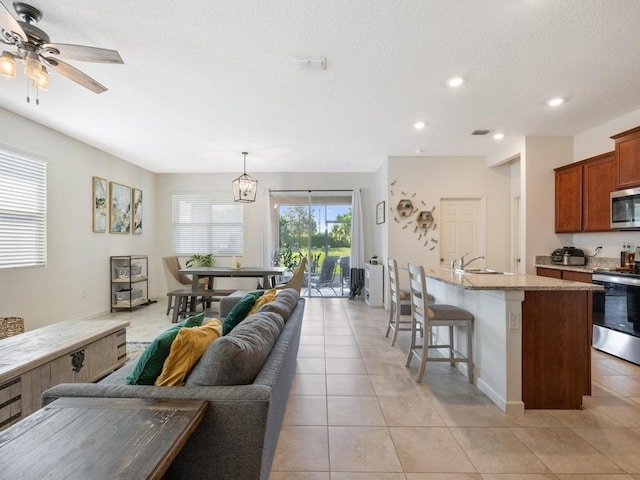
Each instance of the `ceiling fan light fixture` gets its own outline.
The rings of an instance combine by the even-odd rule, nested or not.
[[[47,68],[43,66],[41,72],[41,74],[39,75],[37,80],[33,80],[34,86],[38,89],[43,91],[47,91],[48,90],[49,82],[49,78],[48,73],[46,69]]]
[[[43,67],[37,55],[33,52],[28,52],[24,60],[24,70],[25,76],[30,79],[37,82],[41,76]]]
[[[234,200],[236,202],[249,203],[254,202],[257,194],[258,180],[246,174],[246,160],[247,152],[242,152],[244,166],[242,175],[232,181],[232,188]]]
[[[17,67],[15,59],[13,55],[10,52],[4,51],[0,57],[0,76],[10,79],[15,79],[17,74]]]

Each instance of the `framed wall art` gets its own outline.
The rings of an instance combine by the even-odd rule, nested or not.
[[[94,176],[92,183],[92,196],[93,200],[92,223],[93,232],[101,233],[106,232],[107,218],[107,180],[99,177]]]
[[[381,224],[385,223],[385,201],[381,201],[383,202],[378,203],[376,207],[376,224]]]
[[[132,217],[132,233],[136,235],[138,234],[142,234],[143,205],[143,200],[142,191],[133,187],[132,192],[132,204],[133,208]]]
[[[110,182],[110,232],[126,234],[130,233],[131,221],[131,198],[132,200],[131,188],[114,182]]]

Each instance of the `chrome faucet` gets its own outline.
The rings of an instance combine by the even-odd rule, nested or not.
[[[486,258],[483,256],[479,256],[472,259],[466,262],[465,263],[464,257],[465,257],[470,254],[470,252],[466,252],[468,253],[463,254],[459,261],[459,268],[460,270],[464,270],[468,265],[474,261]]]

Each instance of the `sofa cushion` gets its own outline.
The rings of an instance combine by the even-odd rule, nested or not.
[[[258,291],[253,291],[246,294],[240,299],[223,320],[222,329],[223,335],[226,335],[234,329],[241,321],[245,319],[258,298],[264,293],[263,289]]]
[[[248,315],[252,315],[252,314],[257,312],[259,308],[268,303],[273,302],[276,298],[276,288],[267,291],[261,296],[258,298],[249,312]]]
[[[187,386],[242,385],[252,383],[259,372],[277,340],[284,326],[284,321],[279,314],[271,312],[259,312],[246,319],[232,330],[228,335],[222,337],[211,344],[194,367],[185,384]]]
[[[280,314],[285,321],[288,319],[291,313],[295,308],[299,299],[299,295],[296,290],[287,288],[279,291],[278,292],[275,300],[260,307],[259,312],[274,312]]]
[[[202,313],[183,320],[162,333],[154,339],[139,359],[133,371],[127,376],[126,383],[132,385],[154,385],[155,381],[162,371],[163,365],[170,352],[171,346],[181,328],[190,328],[200,326],[204,318],[204,313]]]
[[[179,331],[174,341],[171,345],[170,353],[163,365],[162,372],[155,382],[155,386],[182,386],[186,377],[196,363],[212,342],[221,336],[222,330],[221,320],[214,319],[204,323],[201,327],[184,328]]]

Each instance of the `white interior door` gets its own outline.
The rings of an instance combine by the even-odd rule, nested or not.
[[[512,221],[511,244],[511,269],[512,273],[523,274],[522,250],[521,221],[521,196],[514,196],[512,202]]]
[[[453,259],[458,260],[463,254],[470,252],[464,259],[468,261],[473,258],[484,255],[484,239],[483,200],[479,198],[449,198],[441,199],[440,240],[440,261],[442,266],[448,267]],[[479,260],[473,263],[478,268],[485,265],[484,260]]]

